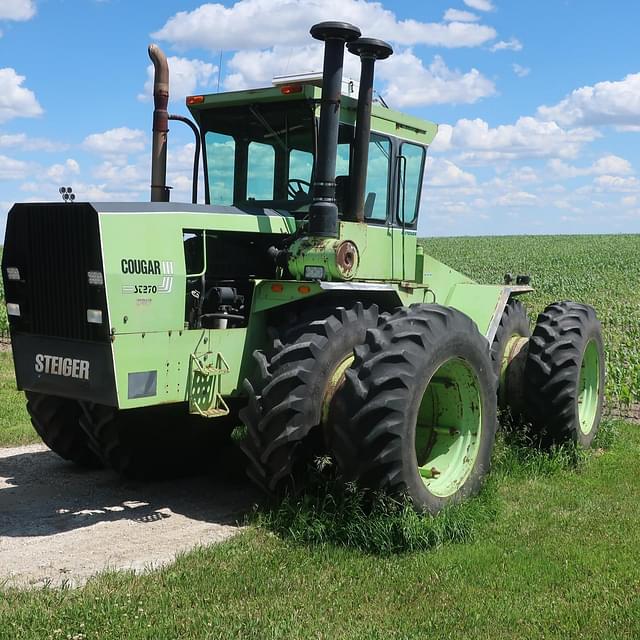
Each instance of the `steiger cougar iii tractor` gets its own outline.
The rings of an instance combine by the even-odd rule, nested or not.
[[[488,471],[500,405],[522,415],[544,442],[571,441],[589,447],[599,426],[603,402],[604,362],[600,325],[591,306],[565,301],[550,305],[539,316],[533,332],[520,296],[531,290],[527,277],[493,286],[479,284],[425,254],[416,238],[426,153],[438,126],[373,102],[374,64],[392,55],[392,47],[379,40],[361,37],[357,27],[340,21],[313,25],[310,35],[325,43],[323,75],[278,81],[270,88],[187,97],[186,103],[195,121],[167,113],[169,72],[165,55],[153,45],[148,49],[155,66],[151,203],[17,203],[9,213],[2,267],[18,387],[25,392],[33,425],[47,445],[61,456],[82,465],[103,465],[129,475],[159,475],[214,461],[240,422],[246,427],[240,443],[251,479],[272,495],[303,490],[317,456],[330,456],[340,477],[366,488],[408,496],[418,510],[432,512],[477,492]],[[185,120],[196,133],[192,204],[170,203],[166,177],[168,120]],[[362,61],[357,100],[351,83],[342,83],[345,48]],[[200,149],[204,173],[204,204],[196,203]]]

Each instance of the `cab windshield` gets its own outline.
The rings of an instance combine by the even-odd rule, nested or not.
[[[306,211],[311,201],[310,192],[314,161],[314,113],[309,103],[260,103],[213,109],[205,114],[201,123],[205,132],[204,141],[209,203],[222,205],[254,206],[295,211]]]

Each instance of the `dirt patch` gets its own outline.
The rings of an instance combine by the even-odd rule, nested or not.
[[[640,423],[640,403],[628,405],[615,405],[611,404],[606,407],[605,412],[605,416],[609,418],[619,418]]]
[[[154,483],[124,481],[111,472],[79,470],[40,445],[0,449],[0,583],[8,586],[79,585],[96,573],[106,569],[145,571],[171,562],[179,552],[224,540],[240,531],[238,523],[258,496],[239,475],[231,480],[202,477]]]

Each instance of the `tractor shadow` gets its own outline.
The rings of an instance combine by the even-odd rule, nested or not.
[[[225,525],[242,524],[245,516],[261,497],[244,476],[241,454],[234,446],[222,452],[219,463],[211,462],[212,470],[208,474],[151,482],[126,480],[109,471],[83,470],[63,460],[50,451],[39,447],[25,447],[14,449],[0,449],[0,546],[3,537],[45,537],[72,531],[102,523],[125,521],[141,524],[157,522],[181,515],[192,521]]]

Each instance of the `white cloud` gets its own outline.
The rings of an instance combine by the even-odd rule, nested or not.
[[[496,202],[497,206],[512,207],[531,206],[537,204],[539,197],[534,194],[524,191],[515,191],[496,198]]]
[[[476,183],[476,177],[472,174],[464,171],[452,162],[448,160],[436,159],[430,156],[427,160],[426,179],[426,184],[432,187],[474,186]]]
[[[170,100],[183,102],[185,97],[196,93],[198,89],[209,89],[217,78],[218,66],[196,59],[189,59],[173,56],[168,58],[170,77]],[[147,67],[147,80],[144,86],[144,92],[138,95],[138,99],[144,101],[151,100],[153,92],[153,86],[154,68],[152,64]]]
[[[64,180],[71,178],[71,177],[80,173],[80,167],[77,161],[73,159],[67,159],[64,164],[53,164],[46,172],[47,177],[48,177],[55,182],[60,183]]]
[[[507,50],[514,51],[520,51],[524,48],[522,44],[517,38],[512,38],[506,41],[502,40],[496,43],[490,47],[490,51],[494,52]]]
[[[596,175],[622,176],[634,174],[632,166],[627,160],[615,155],[609,155],[601,157],[590,166],[581,168],[569,165],[558,159],[551,159],[548,164],[549,168],[557,177],[567,179],[583,176]]]
[[[621,127],[640,127],[640,73],[627,75],[623,80],[613,82],[607,81],[577,89],[554,106],[541,106],[537,111],[542,118],[553,120],[563,126],[588,126],[615,125]]]
[[[3,0],[0,4],[0,20],[6,20],[23,21],[28,20],[34,16],[36,12],[36,9],[33,0]]]
[[[481,11],[493,11],[495,8],[490,0],[463,0],[465,5],[469,6],[473,9]]]
[[[438,128],[436,136],[430,147],[432,152],[440,153],[448,151],[452,148],[452,144],[453,126],[445,123],[438,125]]]
[[[527,166],[523,166],[513,171],[510,176],[513,181],[519,183],[533,183],[538,182],[540,178],[535,170],[531,167]]]
[[[436,55],[428,68],[424,66],[422,60],[408,50],[392,57],[378,66],[378,77],[386,82],[384,93],[385,100],[392,106],[401,108],[411,106],[435,104],[471,104],[481,99],[495,94],[495,85],[475,68],[465,73],[449,69],[441,57]]]
[[[0,133],[0,148],[14,147],[24,151],[45,151],[50,152],[63,151],[67,149],[69,145],[51,140],[40,138],[29,138],[25,133],[11,134],[4,134]]]
[[[513,125],[502,125],[492,128],[482,119],[463,119],[458,121],[451,131],[451,136],[446,132],[440,145],[435,147],[437,151],[456,149],[461,151],[460,161],[470,163],[489,163],[497,161],[531,157],[558,157],[571,158],[576,157],[583,145],[599,137],[598,132],[590,128],[563,129],[554,122],[544,122],[532,117],[521,117]]]
[[[429,68],[410,50],[404,50],[378,64],[376,68],[377,80],[382,83],[381,90],[387,103],[396,108],[434,104],[469,104],[495,94],[495,85],[475,68],[465,73],[449,69],[440,56],[435,56]],[[320,71],[322,67],[322,47],[313,44],[294,50],[278,47],[260,51],[250,50],[237,52],[228,63],[229,73],[224,82],[225,90],[238,90],[261,86],[269,86],[274,76],[284,74],[294,69],[298,73]],[[345,77],[359,78],[359,60],[354,56],[346,56],[345,61]]]
[[[633,207],[637,205],[638,203],[638,197],[636,196],[625,196],[620,199],[620,203],[625,207]]]
[[[634,177],[623,177],[619,176],[603,175],[595,178],[594,183],[599,191],[630,192],[638,192],[640,189],[640,181]]]
[[[3,155],[0,155],[0,180],[15,180],[24,179],[28,172],[28,164],[22,161],[13,159]]]
[[[310,37],[308,30],[310,25],[326,20],[327,16],[356,24],[368,35],[381,37],[404,45],[421,44],[446,47],[467,47],[478,46],[496,37],[496,31],[488,26],[457,21],[445,23],[426,23],[411,19],[399,20],[392,11],[385,9],[380,2],[369,2],[365,0],[239,0],[228,8],[218,3],[206,3],[191,11],[181,11],[171,17],[161,29],[153,35],[183,49],[198,47],[214,51],[270,48],[279,43],[290,47],[303,46],[309,43]],[[491,4],[483,0],[472,0],[481,4]]]
[[[444,20],[454,22],[456,21],[461,22],[474,22],[479,21],[480,17],[473,13],[466,11],[449,8],[445,13],[443,17]]]
[[[522,78],[527,76],[531,73],[531,69],[523,66],[516,63],[512,64],[512,68],[514,72],[517,76]]]
[[[105,161],[93,169],[93,176],[99,180],[116,185],[144,184],[149,178],[148,172],[142,163],[136,164],[129,164],[123,165],[109,161]]]
[[[269,50],[247,50],[239,51],[232,56],[227,65],[230,72],[224,80],[224,89],[233,91],[262,86],[270,86],[272,78],[277,75],[283,75],[289,72],[303,73],[322,70],[322,49],[320,45],[309,44],[295,49],[277,46]],[[359,77],[359,64],[355,56],[346,56],[345,61],[345,76]]]
[[[26,77],[18,75],[13,68],[8,67],[0,69],[0,123],[4,122],[17,117],[33,117],[41,115],[43,111],[34,94],[32,91],[22,86]]]
[[[73,191],[76,196],[76,201],[138,201],[148,198],[148,187],[139,188],[103,183],[97,184],[78,181],[74,179],[72,185]],[[50,201],[59,201],[60,197],[58,190],[60,185],[53,182],[26,182],[21,185],[20,189],[28,195],[22,201],[27,202]]]
[[[89,150],[100,154],[109,156],[116,155],[123,155],[143,151],[145,147],[145,135],[143,131],[139,130],[135,130],[125,127],[120,127],[100,133],[88,135],[83,142],[83,147]]]

